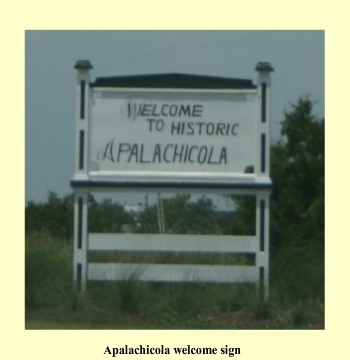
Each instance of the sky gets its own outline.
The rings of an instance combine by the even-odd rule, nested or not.
[[[315,102],[314,114],[319,117],[324,117],[325,65],[325,44],[324,31],[306,30],[238,31],[234,30],[206,31],[145,30],[139,31],[124,30],[106,31],[102,30],[86,31],[67,31],[30,30],[25,32],[25,201],[45,202],[49,191],[53,191],[61,197],[73,192],[69,184],[74,172],[75,140],[75,95],[76,73],[74,66],[78,59],[89,59],[94,68],[91,72],[92,82],[96,77],[167,73],[178,73],[250,79],[256,84],[258,75],[254,69],[258,61],[269,61],[275,70],[271,75],[271,138],[273,143],[280,139],[280,124],[284,117],[284,112],[302,96],[308,96]]]

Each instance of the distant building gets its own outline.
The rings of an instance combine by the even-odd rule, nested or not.
[[[131,212],[138,213],[142,212],[146,209],[146,205],[140,203],[136,205],[124,205],[124,210],[127,212]]]
[[[129,224],[123,224],[121,229],[123,233],[134,233],[134,229],[133,225]]]

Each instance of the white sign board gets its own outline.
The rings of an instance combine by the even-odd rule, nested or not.
[[[89,142],[89,179],[96,180],[132,179],[136,176],[148,180],[162,179],[175,181],[181,179],[189,180],[234,179],[250,177],[245,173],[246,167],[255,165],[259,149],[257,143],[258,136],[257,115],[257,90],[155,90],[95,88],[92,93],[92,102],[90,115]]]

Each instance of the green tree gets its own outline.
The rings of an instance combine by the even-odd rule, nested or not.
[[[324,297],[324,175],[324,119],[320,119],[313,114],[313,102],[307,97],[302,97],[285,112],[281,130],[281,140],[271,147],[271,175],[273,184],[271,198],[271,273],[272,283],[282,298],[287,301],[299,301],[307,299],[317,299],[323,301]],[[253,227],[250,219],[255,219],[255,199],[235,199],[237,210],[232,221],[232,233],[240,232],[244,234],[252,234]]]
[[[45,231],[55,237],[68,240],[72,237],[73,231],[73,195],[68,195],[60,199],[55,192],[49,191],[48,195],[48,199],[46,203],[37,203],[30,201],[27,203],[25,211],[25,228],[26,232],[41,231]]]
[[[271,164],[273,185],[272,196],[272,234],[271,238],[272,246],[272,280],[284,300],[301,301],[311,300],[324,301],[324,119],[319,119],[312,113],[313,105],[309,98],[303,97],[285,113],[285,118],[282,124],[282,140],[272,147],[271,158]]]
[[[46,232],[56,238],[68,240],[72,239],[73,235],[73,223],[74,195],[72,194],[60,198],[55,192],[49,191],[46,203],[36,203],[33,201],[29,201],[26,206],[25,213],[25,227],[26,233],[35,232]],[[134,218],[131,214],[127,213],[121,205],[117,203],[113,203],[111,199],[103,199],[100,203],[96,201],[93,195],[89,193],[88,200],[88,222],[89,232],[120,232],[123,224],[129,224],[134,225]]]
[[[89,220],[88,222],[89,232],[101,233],[114,232],[122,232],[122,224],[127,224],[134,225],[134,218],[132,214],[128,213],[124,210],[123,206],[116,202],[114,204],[111,199],[104,198],[99,204],[95,201],[89,201]]]
[[[219,235],[223,233],[218,223],[218,217],[215,211],[215,207],[211,199],[201,198],[195,203],[190,203],[190,214],[192,214],[192,218],[189,218],[191,227],[190,229],[190,233],[199,234],[215,234]]]
[[[230,222],[231,226],[230,227],[230,233],[233,235],[254,235],[256,230],[255,225],[256,217],[255,219],[256,207],[256,201],[255,197],[249,196],[241,197],[237,197],[233,196],[232,198],[237,206],[237,210],[232,215]]]
[[[211,199],[202,198],[195,202],[190,202],[191,194],[177,194],[176,197],[163,199],[163,204],[166,233],[179,234],[220,234],[221,232],[216,214],[214,205]],[[144,233],[159,233],[158,222],[157,204],[149,207],[143,212],[139,216],[140,227],[137,231]]]
[[[285,119],[282,123],[282,140],[272,147],[271,158],[272,178],[273,182],[272,201],[273,216],[272,220],[273,242],[277,247],[285,242],[295,241],[308,242],[316,242],[322,246],[324,238],[324,119],[319,119],[312,113],[313,103],[306,97],[298,99],[297,104],[293,105],[290,111],[285,111]]]

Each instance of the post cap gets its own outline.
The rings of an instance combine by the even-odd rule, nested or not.
[[[92,69],[93,67],[90,62],[89,60],[78,60],[75,65],[74,68],[78,70],[82,70],[86,69],[84,70]]]
[[[255,68],[256,71],[261,72],[268,72],[274,71],[274,69],[269,62],[258,62]]]

